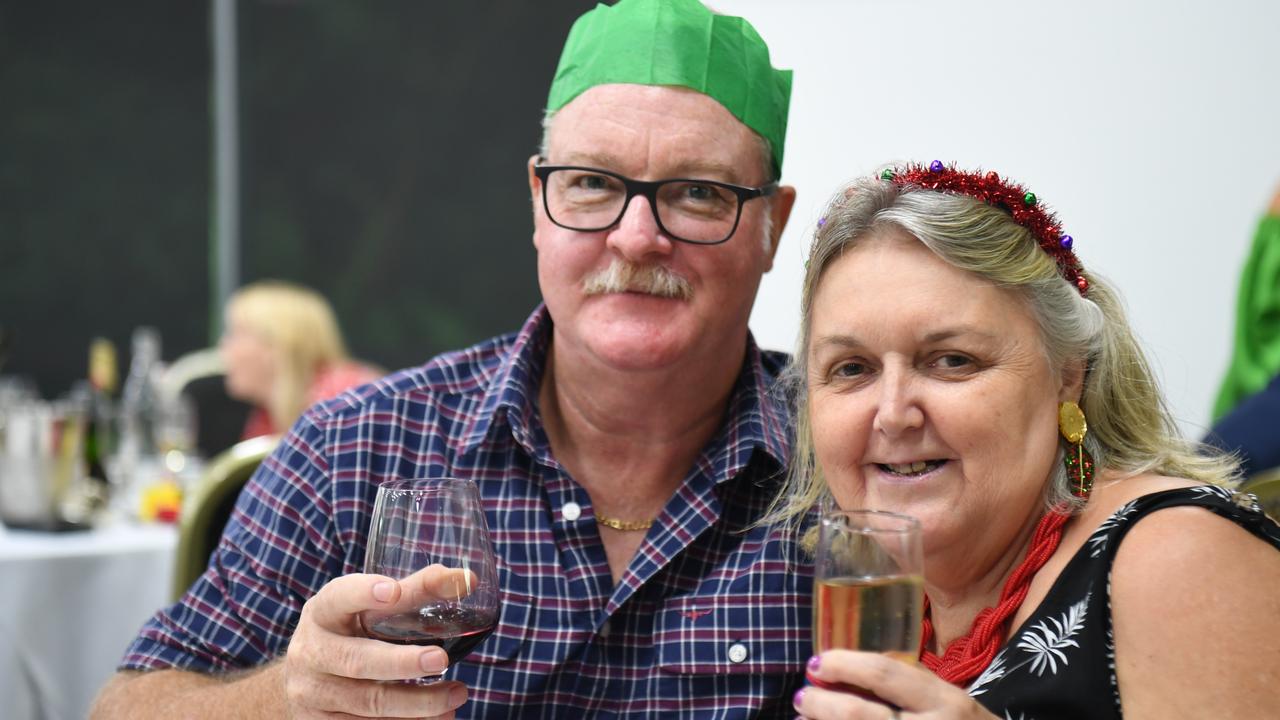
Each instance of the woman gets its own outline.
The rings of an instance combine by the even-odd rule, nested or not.
[[[833,649],[809,661],[810,686],[796,693],[795,708],[807,718],[1097,718],[1263,718],[1275,714],[1280,653],[1280,527],[1260,513],[1253,498],[1227,490],[1235,468],[1221,456],[1205,457],[1181,439],[1113,292],[1100,278],[1083,270],[1056,222],[1027,191],[992,174],[964,173],[935,161],[856,182],[833,200],[817,232],[807,265],[796,379],[801,384],[795,468],[775,518],[799,518],[817,502],[915,515],[923,525],[926,603],[920,667],[871,653]],[[834,683],[866,688],[876,699],[817,687]]]
[[[371,381],[380,376],[378,370],[349,360],[333,311],[323,297],[310,289],[279,281],[262,281],[245,286],[232,295],[226,307],[225,328],[220,347],[226,368],[226,387],[229,395],[254,405],[245,427],[242,439],[283,433],[310,404],[335,396],[348,388]]]

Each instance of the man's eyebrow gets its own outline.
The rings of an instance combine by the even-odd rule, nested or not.
[[[672,177],[690,177],[694,178],[705,177],[709,179],[724,178],[737,179],[738,173],[734,167],[715,161],[692,159],[676,165]]]
[[[563,156],[564,161],[556,164],[588,166],[609,170],[619,167],[621,163],[617,157],[609,153],[589,152],[568,152]]]
[[[731,166],[714,160],[696,159],[686,159],[678,163],[660,177],[655,179],[681,178],[700,179],[704,178],[739,183],[737,170]],[[608,152],[588,151],[571,151],[564,154],[563,162],[555,164],[575,165],[597,168],[626,175],[620,169],[624,165],[618,157]]]

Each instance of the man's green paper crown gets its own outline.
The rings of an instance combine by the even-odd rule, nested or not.
[[[775,174],[781,171],[792,75],[791,71],[772,68],[768,47],[752,26],[743,18],[715,14],[695,0],[622,0],[612,7],[600,4],[580,17],[570,30],[548,97],[547,110],[554,113],[583,92],[595,86],[613,83],[684,86],[712,97],[771,144]]]

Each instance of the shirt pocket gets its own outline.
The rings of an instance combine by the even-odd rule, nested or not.
[[[729,675],[787,673],[799,672],[809,654],[810,632],[808,621],[795,597],[784,593],[779,595],[732,595],[683,596],[665,601],[655,620],[655,644],[659,665],[664,672],[686,675],[699,674]]]
[[[501,605],[497,628],[465,660],[485,664],[497,664],[509,662],[517,655],[525,643],[532,624],[533,610],[533,599],[528,590],[528,579],[518,575],[499,563]]]

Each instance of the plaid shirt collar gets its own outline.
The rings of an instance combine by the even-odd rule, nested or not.
[[[471,452],[506,428],[531,457],[550,465],[559,465],[552,457],[548,439],[542,427],[537,401],[541,379],[552,337],[553,322],[544,304],[540,304],[529,317],[514,338],[504,361],[494,371],[482,404],[465,436],[464,452]],[[787,467],[790,457],[788,404],[777,386],[772,386],[762,365],[761,352],[749,333],[743,367],[732,391],[726,416],[731,421],[708,443],[708,451],[721,453],[720,457],[703,456],[698,462],[720,469],[716,482],[722,482],[736,475],[750,460],[755,450],[759,449],[781,469]]]

